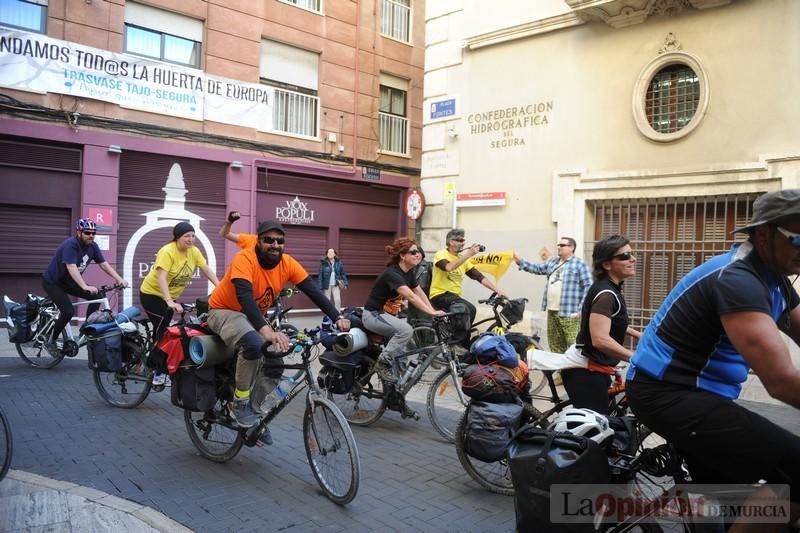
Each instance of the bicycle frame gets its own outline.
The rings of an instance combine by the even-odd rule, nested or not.
[[[34,339],[44,339],[48,338],[53,329],[54,325],[60,314],[60,312],[52,301],[47,306],[43,306],[39,313],[40,317],[46,314],[48,317],[44,322],[41,328],[38,329]],[[81,334],[76,341],[74,333],[70,324],[67,324],[63,331],[63,333],[67,340],[72,341],[77,343],[78,347],[83,347],[86,343],[86,336]],[[84,300],[72,303],[73,308],[83,305],[89,305],[98,303],[101,304],[100,309],[109,309],[111,304],[105,295],[102,299]]]

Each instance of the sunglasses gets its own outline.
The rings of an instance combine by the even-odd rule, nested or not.
[[[630,260],[636,256],[631,252],[626,252],[624,253],[618,254],[613,256],[612,259],[616,259],[622,261],[626,261]]]
[[[779,226],[776,226],[777,230],[786,237],[788,238],[791,244],[795,248],[800,248],[800,234],[791,232]]]
[[[409,250],[406,252],[405,253],[410,255],[414,255],[415,256],[420,254],[420,250],[416,249],[414,250]]]
[[[93,236],[92,237],[96,235],[96,232],[86,231],[81,232],[85,235],[89,236]]]
[[[453,238],[452,241],[460,242],[461,243],[465,242],[465,238]]]
[[[286,244],[285,243],[285,238],[283,237],[278,237],[264,236],[260,238],[260,242],[266,244],[271,244],[276,243],[280,245]]]
[[[560,247],[571,247],[571,245],[569,244],[564,244],[560,243],[555,246]]]

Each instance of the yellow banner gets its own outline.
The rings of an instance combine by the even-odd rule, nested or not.
[[[505,273],[513,261],[514,250],[508,251],[487,253],[471,258],[471,260],[479,271],[483,272],[492,276],[498,281]]]

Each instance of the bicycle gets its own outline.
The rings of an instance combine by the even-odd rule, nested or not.
[[[285,300],[292,297],[294,294],[301,293],[300,289],[296,287],[291,287],[282,289],[272,305],[271,310],[265,318],[274,331],[281,331],[288,335],[297,334],[298,328],[289,323],[288,313],[293,307],[287,307]]]
[[[469,476],[489,491],[504,495],[513,495],[514,491],[507,460],[503,460],[490,463],[483,462],[470,456],[467,451],[467,414],[466,410],[461,416],[455,431],[455,445],[458,458],[462,466]],[[572,404],[568,398],[561,398],[553,379],[553,371],[544,371],[543,375],[549,387],[550,395],[541,395],[531,394],[529,398],[524,400],[523,404],[529,423],[546,429],[552,417]],[[622,376],[622,371],[617,371],[614,380],[608,390],[610,410],[610,416],[624,416],[629,414]],[[536,400],[544,400],[552,406],[542,412],[532,404]],[[650,434],[649,430],[642,429],[637,436],[641,441]]]
[[[303,430],[304,444],[309,465],[316,480],[325,495],[337,504],[343,505],[352,501],[357,494],[360,477],[360,459],[353,434],[342,413],[334,403],[327,399],[314,378],[311,363],[318,355],[314,348],[319,342],[319,328],[296,333],[290,340],[294,350],[301,349],[302,362],[268,367],[296,371],[292,388],[284,398],[263,415],[258,425],[248,429],[240,428],[230,415],[235,387],[235,358],[224,364],[216,367],[216,403],[210,411],[204,412],[184,411],[185,426],[193,443],[203,457],[216,462],[225,462],[236,456],[243,445],[250,447],[256,446],[268,425],[293,399],[306,389],[306,407],[303,417]]]
[[[446,367],[434,378],[426,397],[426,407],[429,418],[435,430],[447,440],[452,442],[455,426],[447,421],[453,410],[459,411],[464,409],[468,402],[459,385],[463,365],[448,341],[450,336],[449,319],[461,313],[450,313],[432,318],[431,326],[419,326],[413,330],[411,344],[415,347],[396,357],[393,363],[395,374],[400,376],[397,383],[388,388],[375,372],[374,368],[383,346],[383,337],[373,335],[367,348],[357,353],[358,360],[344,368],[339,361],[322,359],[324,371],[320,373],[319,382],[328,395],[341,410],[350,423],[359,426],[369,426],[381,418],[386,409],[398,411],[402,418],[412,418],[419,421],[419,414],[408,407],[405,396],[418,384],[428,368],[438,359],[445,361]],[[447,390],[453,391],[456,395],[444,394]]]
[[[106,372],[99,369],[93,369],[93,380],[100,395],[110,406],[119,408],[132,409],[141,404],[148,396],[151,391],[159,392],[165,389],[164,385],[152,386],[153,371],[148,364],[148,355],[154,346],[152,329],[147,318],[133,320],[145,333],[140,334],[123,333],[123,366],[118,372]],[[201,319],[192,315],[198,308],[198,304],[181,304],[183,309],[180,317],[176,323],[180,325],[187,324],[199,324]]]
[[[10,468],[13,452],[13,444],[10,423],[1,406],[0,407],[0,481],[2,481]]]
[[[67,356],[74,357],[87,341],[85,335],[81,335],[76,339],[71,327],[69,324],[65,327],[57,344],[58,349],[55,354],[51,354],[43,347],[49,338],[59,314],[59,310],[50,298],[33,295],[29,295],[29,300],[37,305],[38,309],[37,314],[31,325],[31,335],[28,341],[15,344],[18,355],[29,365],[34,368],[47,369],[54,368]],[[115,284],[111,286],[103,286],[98,289],[97,298],[90,300],[82,300],[73,303],[73,307],[86,306],[97,303],[101,304],[100,309],[110,309],[111,305],[107,296],[108,292],[120,292],[124,287],[120,284]],[[5,295],[5,304],[7,308],[15,303]]]

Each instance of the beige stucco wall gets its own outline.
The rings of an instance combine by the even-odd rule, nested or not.
[[[675,197],[760,191],[800,186],[800,109],[795,100],[800,92],[800,2],[792,0],[734,0],[730,5],[699,11],[690,8],[675,16],[652,15],[643,23],[616,29],[601,22],[570,21],[562,28],[471,50],[469,45],[479,33],[498,30],[498,20],[510,20],[469,1],[441,16],[429,13],[426,56],[425,102],[456,95],[460,111],[455,119],[426,124],[423,130],[422,186],[430,205],[423,219],[423,246],[428,249],[440,248],[444,231],[452,224],[452,205],[443,193],[446,183],[454,183],[458,192],[506,191],[508,198],[504,207],[459,208],[456,224],[494,250],[514,248],[529,257],[546,244],[552,251],[558,235],[572,235],[582,244],[593,224],[586,202],[595,198]],[[654,142],[639,132],[632,111],[632,94],[643,68],[658,55],[670,31],[684,51],[699,60],[707,77],[709,92],[708,106],[698,127],[683,139],[667,143]],[[470,114],[540,103],[553,106],[543,114],[548,124],[504,131],[516,146],[493,148],[491,143],[504,140],[504,132],[476,133],[471,130]],[[505,290],[531,298],[531,308],[537,309],[541,297],[542,279],[512,270],[500,283]],[[558,7],[551,1],[542,4],[544,16],[552,17]],[[466,296],[475,299],[485,291],[471,283]]]

